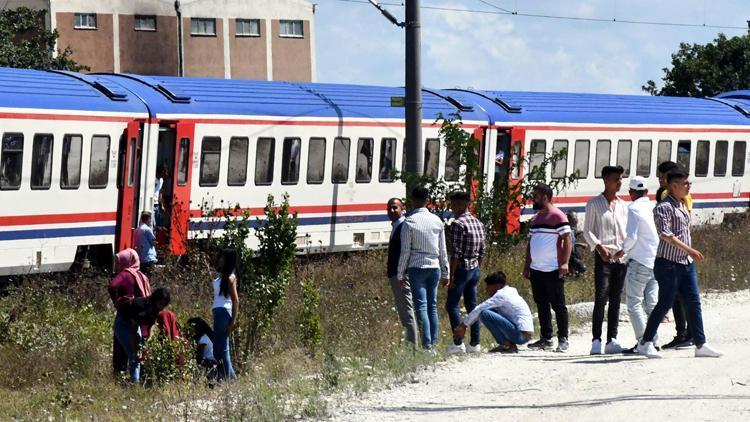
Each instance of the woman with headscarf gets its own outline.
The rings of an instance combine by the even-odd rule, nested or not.
[[[147,336],[149,327],[134,327],[130,321],[122,312],[123,304],[128,301],[123,299],[145,298],[152,294],[148,277],[140,272],[140,261],[136,251],[129,248],[116,254],[116,263],[117,273],[109,284],[108,289],[111,299],[117,311],[113,327],[113,366],[115,373],[121,372],[128,369],[131,380],[137,382],[140,377],[140,362],[138,351],[142,336]]]

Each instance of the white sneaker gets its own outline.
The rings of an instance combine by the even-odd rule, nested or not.
[[[480,353],[481,351],[481,346],[482,345],[478,344],[474,346],[470,345],[466,345],[465,347],[465,351],[468,353]]]
[[[661,354],[657,351],[653,343],[654,342],[647,342],[643,344],[639,342],[636,351],[640,354],[645,356],[649,358],[662,358]]]
[[[596,339],[592,341],[592,347],[591,345],[590,355],[598,355],[602,354],[602,347],[601,340]]]
[[[447,353],[450,354],[462,354],[466,352],[466,348],[463,342],[460,345],[450,344],[447,349]]]
[[[722,356],[723,352],[713,348],[708,343],[704,343],[700,348],[696,347],[695,352],[695,357],[715,357],[717,358]]]
[[[617,340],[613,338],[613,339],[608,342],[605,347],[605,353],[608,354],[619,354],[623,352],[624,348],[621,346]]]

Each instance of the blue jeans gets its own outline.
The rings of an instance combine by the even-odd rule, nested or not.
[[[696,345],[700,346],[706,342],[703,326],[700,298],[696,268],[694,263],[683,265],[661,258],[657,258],[654,267],[654,274],[659,286],[659,296],[658,301],[650,315],[643,337],[644,342],[653,341],[660,323],[674,303],[675,296],[679,294],[687,315],[688,325],[692,327],[691,334]]]
[[[231,363],[229,343],[229,337],[227,332],[227,328],[231,320],[231,316],[228,310],[222,307],[212,308],[214,322],[213,329],[214,331],[213,346],[214,359],[218,362],[218,379],[222,380],[226,378],[233,379],[237,379]]]
[[[438,284],[440,279],[440,270],[437,268],[427,268],[423,269],[415,268],[408,268],[408,275],[412,290],[415,312],[421,326],[422,346],[425,349],[431,349],[437,342],[438,332],[437,295]]]
[[[446,309],[448,313],[452,330],[461,324],[461,316],[459,308],[459,303],[462,296],[467,313],[469,313],[477,306],[477,291],[476,287],[480,277],[480,268],[476,268],[469,270],[462,267],[456,270],[454,278],[454,285],[447,291]],[[476,345],[480,343],[480,325],[476,322],[470,326],[471,335],[470,340],[470,345]],[[459,339],[454,339],[454,342],[459,341]]]
[[[480,313],[480,320],[484,325],[492,334],[498,344],[501,345],[508,341],[514,344],[524,344],[528,342],[528,338],[518,328],[515,324],[503,316],[491,310],[485,310]]]
[[[140,377],[140,363],[137,356],[138,350],[134,350],[133,345],[133,340],[131,337],[133,334],[130,322],[126,320],[127,319],[117,312],[113,325],[113,329],[115,337],[123,349],[128,359],[128,364],[129,374],[132,381],[138,382]],[[136,338],[134,343],[138,346],[141,342],[140,328],[137,328],[135,334]]]

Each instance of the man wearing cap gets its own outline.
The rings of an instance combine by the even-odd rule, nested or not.
[[[658,284],[654,276],[653,268],[659,243],[659,239],[653,216],[654,205],[649,200],[646,179],[640,176],[632,176],[629,183],[629,194],[632,201],[628,209],[626,236],[620,251],[615,254],[615,258],[619,259],[626,255],[628,259],[625,286],[627,308],[637,341],[642,339],[648,318],[658,299]],[[627,353],[635,353],[636,347],[623,351]]]

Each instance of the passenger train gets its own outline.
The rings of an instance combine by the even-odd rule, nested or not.
[[[164,225],[170,253],[182,254],[187,239],[200,236],[213,222],[203,216],[205,211],[236,204],[260,217],[267,195],[287,192],[299,219],[298,248],[346,251],[385,245],[391,231],[384,204],[389,197],[402,195],[405,189],[391,174],[403,165],[404,109],[391,106],[391,98],[403,96],[403,88],[323,84],[145,76],[125,74],[85,74],[0,68],[0,276],[48,271],[65,271],[81,256],[112,258],[113,252],[129,246],[141,211],[153,209],[157,168],[166,167],[163,191],[173,210]],[[460,112],[464,125],[481,143],[481,165],[491,185],[501,175],[516,181],[525,169],[510,170],[507,164],[528,154],[531,165],[550,152],[565,149],[570,153],[547,175],[553,179],[578,171],[578,185],[555,199],[561,208],[582,210],[586,201],[601,191],[600,170],[606,164],[621,164],[631,174],[648,177],[652,193],[658,186],[655,170],[658,163],[671,158],[690,170],[697,222],[718,222],[726,212],[746,211],[750,202],[747,143],[750,139],[750,92],[732,92],[706,99],[615,95],[424,89],[423,124],[426,173],[448,179],[456,176],[455,165],[438,139],[437,116]],[[500,153],[513,160],[494,160]]]

